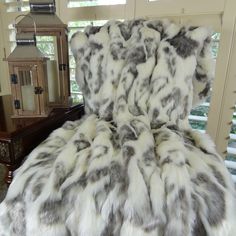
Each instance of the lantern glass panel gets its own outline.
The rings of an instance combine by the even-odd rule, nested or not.
[[[57,41],[57,37],[55,36],[47,36],[43,35],[45,36],[37,36],[37,46],[42,53],[51,60],[47,60],[47,73],[49,100],[50,103],[56,103],[60,101],[60,95],[61,97],[60,91],[60,87],[58,71],[58,54]]]
[[[19,70],[19,78],[21,87],[22,103],[22,109],[26,111],[35,111],[34,88],[32,73],[32,71],[26,70]]]

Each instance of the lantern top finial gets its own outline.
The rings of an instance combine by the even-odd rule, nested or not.
[[[56,10],[55,0],[30,0],[29,2],[30,8],[30,12],[33,13],[38,13],[49,14],[53,14],[57,11]]]
[[[19,21],[16,25],[17,30],[18,29],[26,29],[32,28],[32,20],[29,18],[33,18],[39,31],[43,28],[45,29],[58,28],[62,28],[67,29],[67,25],[62,22],[56,14],[55,15],[56,9],[55,0],[30,0],[30,11],[31,12],[26,15],[30,17],[25,17]]]

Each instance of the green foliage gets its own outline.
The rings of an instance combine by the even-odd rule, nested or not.
[[[76,67],[76,65],[75,60],[73,56],[69,56],[69,64],[70,68],[71,68],[75,69]]]
[[[201,105],[191,110],[190,114],[192,115],[201,116],[207,117],[208,116],[209,108],[208,106],[203,106]]]
[[[189,120],[190,124],[193,129],[204,130],[206,129],[206,122],[204,121],[197,121]]]
[[[55,58],[54,56],[55,52],[55,48],[54,41],[55,40],[53,36],[37,36],[36,38],[37,42],[37,46],[40,51],[46,56],[50,58],[52,60],[56,59]]]
[[[78,85],[76,81],[72,80],[71,81],[71,91],[74,92],[79,92],[80,90]]]
[[[79,94],[71,94],[71,96],[73,100],[73,104],[83,103],[83,96]]]
[[[229,133],[236,134],[236,125],[232,125],[231,130],[231,132]],[[234,119],[235,119],[235,118],[234,117]]]

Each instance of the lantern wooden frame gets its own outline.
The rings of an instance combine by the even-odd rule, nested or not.
[[[33,26],[32,27],[32,22],[31,17],[33,18],[36,24],[37,30],[36,36],[52,36],[56,37],[57,51],[58,56],[57,60],[58,64],[58,70],[59,93],[59,97],[58,101],[49,103],[49,106],[54,107],[67,107],[71,104],[70,97],[70,85],[69,66],[68,43],[68,32],[67,25],[63,23],[57,16],[56,14],[42,14],[30,13],[26,16],[30,17],[25,17],[20,21],[16,25],[17,32],[20,33],[34,32],[35,30]]]
[[[11,82],[11,88],[13,100],[13,111],[14,113],[13,118],[34,117],[47,117],[51,109],[48,106],[48,101],[47,80],[45,76],[46,74],[46,64],[47,58],[43,57],[41,58],[34,58],[30,61],[25,60],[23,61],[16,61],[8,59],[9,70]],[[31,77],[32,81],[32,85],[34,88],[34,98],[33,96],[35,108],[33,111],[23,109],[24,104],[23,97],[21,89],[22,84],[19,73],[23,71],[33,72]],[[27,99],[33,99],[30,97]]]
[[[33,58],[29,61],[30,60],[25,60],[19,61],[21,60],[8,59],[9,70],[11,82],[11,88],[13,100],[13,109],[14,115],[11,117],[16,118],[41,117],[47,117],[51,110],[48,106],[48,94],[46,73],[46,64],[47,58],[44,57],[40,58]],[[35,108],[33,111],[23,109],[24,104],[23,97],[21,89],[22,83],[19,75],[20,71],[25,71],[32,72],[31,78],[32,80],[32,85],[34,89],[34,98],[33,96]],[[27,99],[33,99],[30,97]]]

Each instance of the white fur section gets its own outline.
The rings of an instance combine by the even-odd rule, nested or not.
[[[108,100],[107,104],[108,104],[115,99],[116,95],[117,87],[120,79],[122,68],[124,67],[125,61],[126,60],[122,59],[122,54],[126,53],[127,47],[126,49],[127,44],[123,38],[117,25],[111,25],[110,28],[109,34],[110,40],[109,44],[110,48],[118,48],[119,43],[120,44],[124,45],[123,46],[122,50],[121,48],[118,55],[121,57],[117,60],[114,60],[112,54],[108,52],[107,59],[107,63],[104,69],[105,75],[108,77],[104,80],[104,84],[100,90],[100,94],[101,100]],[[99,112],[101,117],[103,117],[105,111],[106,105],[105,107],[104,103]]]
[[[5,202],[4,202],[0,204],[0,231],[3,236],[10,236],[10,227],[9,227],[11,223],[9,218],[7,214],[9,211],[9,210]]]
[[[82,48],[86,47],[87,43],[87,38],[85,34],[81,32],[78,32],[74,34],[71,39],[70,44],[72,52],[75,58],[76,57],[77,57],[78,50]]]
[[[79,211],[79,217],[77,222],[79,222],[78,227],[78,234],[81,236],[97,236],[101,235],[101,233],[105,226],[105,222],[102,218],[101,215],[97,214],[94,200],[91,194],[87,193],[87,191],[84,191],[82,195],[80,197],[78,202],[76,203],[80,204]]]
[[[75,132],[75,130],[74,129],[70,130],[66,130],[62,128],[60,128],[52,132],[48,139],[46,140],[46,144],[42,145],[42,144],[37,147],[37,148],[33,150],[27,158],[24,165],[19,169],[14,179],[13,180],[12,184],[11,184],[7,193],[7,199],[11,199],[15,198],[18,194],[22,192],[24,184],[27,178],[35,172],[35,169],[30,169],[29,172],[24,173],[24,171],[31,165],[41,161],[36,159],[39,153],[46,153],[51,154],[49,153],[54,153],[59,149],[60,149],[62,145],[70,139]],[[58,137],[63,137],[63,143],[62,140],[57,138]],[[18,176],[22,176],[19,179]]]
[[[137,165],[137,161],[133,158],[132,158],[129,163],[127,171],[128,172],[129,180],[129,187],[127,193],[127,200],[125,201],[124,210],[124,215],[126,220],[130,221],[134,219],[142,221],[144,219],[145,211],[147,214],[148,204],[149,204],[148,195],[147,189],[143,178]],[[138,182],[138,187],[137,185]]]

